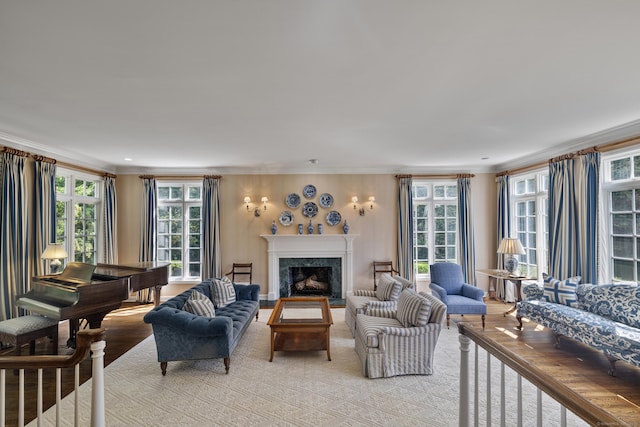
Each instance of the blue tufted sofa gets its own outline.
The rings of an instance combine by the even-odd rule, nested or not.
[[[259,285],[251,285],[233,284],[236,295],[236,301],[227,306],[215,308],[215,317],[211,318],[195,315],[182,309],[194,289],[211,298],[211,290],[210,281],[205,281],[159,305],[145,315],[144,322],[152,325],[157,350],[158,360],[161,366],[162,375],[166,375],[167,361],[224,358],[225,370],[229,372],[231,354],[235,348],[254,316],[257,322],[259,311]]]
[[[556,334],[556,347],[559,347],[559,336],[566,336],[604,352],[610,363],[609,375],[615,376],[615,362],[619,359],[640,367],[640,287],[632,285],[610,284],[605,285],[579,284],[575,286],[576,304],[568,305],[550,302],[544,296],[544,291],[535,283],[522,288],[525,299],[517,304],[517,318],[519,322],[519,329],[522,329],[522,318],[524,317],[550,329]]]

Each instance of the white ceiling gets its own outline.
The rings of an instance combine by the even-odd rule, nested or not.
[[[597,142],[594,134],[617,137],[640,135],[640,0],[539,0],[533,1],[457,0],[186,0],[32,1],[0,0],[0,138],[12,145],[116,172],[207,171],[214,173],[392,173],[483,172],[527,164]]]

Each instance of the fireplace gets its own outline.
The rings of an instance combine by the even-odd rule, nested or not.
[[[340,258],[280,258],[279,263],[280,289],[280,297],[297,296],[325,296],[331,298],[342,298],[342,263]]]
[[[273,301],[291,295],[291,286],[295,284],[290,276],[289,267],[331,267],[330,279],[328,283],[331,290],[331,298],[344,299],[353,292],[353,241],[358,235],[350,234],[294,235],[295,234],[273,235],[261,235],[268,243],[267,251],[268,255],[268,300]]]

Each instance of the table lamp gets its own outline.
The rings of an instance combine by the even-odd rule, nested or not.
[[[49,243],[46,248],[41,257],[42,259],[46,259],[50,260],[50,269],[53,274],[57,273],[62,264],[60,259],[66,259],[68,256],[66,251],[62,243]]]
[[[498,248],[497,253],[505,255],[504,266],[507,271],[513,275],[516,270],[518,265],[518,261],[515,255],[521,255],[526,253],[518,238],[503,238]]]

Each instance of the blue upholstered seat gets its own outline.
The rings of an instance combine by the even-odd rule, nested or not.
[[[447,313],[446,320],[448,328],[450,321],[450,314],[469,315],[467,314],[481,315],[483,327],[484,328],[487,307],[483,300],[484,294],[483,290],[464,282],[461,266],[457,264],[444,262],[440,263],[435,263],[430,266],[430,275],[431,279],[430,286],[432,293],[442,301],[447,307]]]

